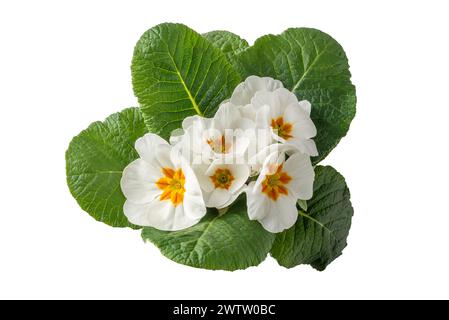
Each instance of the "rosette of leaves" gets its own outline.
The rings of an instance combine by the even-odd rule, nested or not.
[[[260,38],[251,46],[237,35],[224,31],[214,31],[202,35],[181,24],[164,23],[156,26],[144,33],[136,45],[131,65],[133,90],[139,102],[140,108],[129,108],[108,117],[102,122],[95,122],[72,140],[66,153],[67,182],[71,193],[82,209],[97,220],[114,227],[139,228],[129,223],[123,213],[124,197],[120,188],[121,171],[138,156],[133,147],[136,139],[150,131],[167,139],[173,129],[180,128],[183,118],[196,114],[211,118],[222,101],[229,98],[236,85],[250,75],[268,76],[279,80],[301,100],[309,100],[313,105],[311,117],[317,128],[316,144],[320,155],[312,159],[316,170],[313,199],[298,204],[298,220],[292,228],[278,234],[272,234],[264,230],[259,223],[248,219],[244,195],[231,206],[224,215],[211,208],[199,224],[181,231],[167,232],[145,227],[141,230],[143,239],[155,244],[165,256],[179,263],[194,267],[207,269],[236,270],[258,265],[270,254],[283,266],[289,268],[306,263],[319,270],[324,270],[345,248],[353,214],[349,190],[342,175],[331,167],[318,165],[346,134],[355,113],[356,99],[355,88],[351,82],[348,61],[343,49],[336,40],[319,30],[306,28],[291,28],[279,35],[267,35]]]

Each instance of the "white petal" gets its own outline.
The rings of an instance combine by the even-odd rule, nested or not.
[[[313,184],[315,175],[313,167],[311,163],[310,157],[299,152],[298,152],[288,157],[290,158],[286,161],[283,169],[292,177],[292,180],[288,183],[287,187],[292,194],[298,199],[307,200],[311,198],[313,194]]]
[[[229,151],[230,154],[237,157],[242,156],[244,155],[248,148],[250,143],[250,140],[246,137],[242,137],[244,136],[240,137],[236,137],[234,140],[234,142],[230,150]]]
[[[288,141],[290,144],[295,146],[298,150],[303,153],[310,156],[316,156],[319,154],[315,143],[312,139],[304,139],[306,140],[300,139],[292,139]]]
[[[246,105],[241,107],[240,109],[242,116],[253,121],[255,121],[256,110],[252,104],[248,104]]]
[[[272,144],[273,140],[271,133],[271,128],[264,129],[258,129],[251,134],[248,134],[249,140],[250,141],[246,155],[247,162],[251,167],[251,169],[254,173],[259,171],[265,159],[271,152],[266,152],[267,148]]]
[[[205,172],[205,175],[210,176],[212,176],[218,168],[223,167],[223,168],[227,168],[227,167],[226,163],[225,165],[222,159],[217,159],[212,162]]]
[[[207,194],[207,198],[205,195],[205,200],[207,208],[208,207],[213,207],[220,208],[224,206],[230,199],[231,198],[231,194],[228,190],[221,188],[215,188],[211,193]]]
[[[174,130],[171,133],[169,140],[170,145],[174,146],[181,142],[185,132],[184,131],[184,130],[179,128]]]
[[[241,131],[250,130],[255,128],[255,123],[254,121],[249,119],[242,116],[233,123],[233,129],[241,129],[238,131]]]
[[[243,106],[249,104],[252,98],[256,92],[261,91],[273,91],[279,88],[284,87],[281,82],[272,78],[268,77],[249,76],[244,82],[239,84],[235,89],[230,100],[234,104],[239,106]]]
[[[155,157],[155,152],[154,154],[155,148],[159,145],[168,145],[167,141],[166,141],[156,134],[148,133],[142,137],[138,139],[135,143],[135,148],[141,158],[148,162],[148,163],[153,164]]]
[[[264,218],[268,214],[269,206],[269,198],[264,195],[260,190],[256,190],[254,181],[248,185],[246,191],[248,214],[250,220],[259,220]]]
[[[196,121],[201,121],[201,117],[198,115],[194,115],[196,116],[191,116],[184,118],[184,120],[182,122],[182,127],[185,131],[186,130],[191,127],[194,123]]]
[[[231,103],[242,106],[249,104],[254,93],[247,88],[244,82],[242,83],[241,83],[235,88],[230,100]]]
[[[187,133],[180,137],[179,136],[179,141],[175,141],[178,139],[174,138],[172,144],[172,138],[170,138],[170,142],[173,146],[173,150],[177,150],[175,151],[179,153],[179,155],[187,159],[190,163],[194,163],[194,160],[197,155],[192,149],[190,144],[189,141],[190,136]]]
[[[270,106],[266,105],[264,105],[257,109],[255,123],[257,128],[270,128],[271,126],[271,119],[272,119],[271,115]]]
[[[216,113],[214,117],[214,123],[217,129],[233,129],[238,128],[235,123],[241,119],[241,114],[239,108],[231,103],[230,102],[221,104]]]
[[[307,139],[302,142],[308,155],[313,156],[318,156],[319,154],[315,143],[314,140],[310,139]]]
[[[210,166],[209,164],[199,164],[197,165],[193,165],[192,168],[195,174],[200,185],[201,189],[208,193],[212,192],[214,188],[214,183],[213,185],[212,181],[207,173]]]
[[[210,148],[207,142],[206,136],[207,134],[206,130],[200,126],[193,125],[186,129],[181,143],[182,143],[183,154],[187,154],[189,150],[195,154],[202,154],[206,148],[210,153]]]
[[[270,115],[270,119],[279,116],[283,113],[283,109],[281,109],[282,106],[280,102],[279,96],[272,92],[261,91],[256,93],[254,97],[252,98],[251,103],[254,107],[256,111],[265,106],[269,106]]]
[[[176,146],[177,147],[171,147],[170,145],[171,150],[170,151],[170,162],[172,163],[174,168],[178,168],[182,166],[182,163],[186,162],[187,164],[187,158],[183,157],[182,152],[181,154],[181,149]]]
[[[293,124],[292,135],[296,138],[307,139],[315,137],[317,133],[317,130],[314,124],[311,119],[307,116],[307,118],[297,119],[293,122],[294,121],[290,122]]]
[[[255,147],[256,145],[256,136],[255,123],[252,121],[247,119],[243,119],[240,124],[239,122],[240,127],[245,129],[239,130],[240,129],[234,130],[234,139],[239,139],[243,138],[244,139],[248,142],[248,146],[246,148],[245,152],[253,152],[255,155],[255,151],[249,150],[250,147]]]
[[[267,147],[271,145],[274,141],[272,137],[272,132],[273,132],[271,127],[269,127],[265,128],[257,129],[257,146],[256,151],[259,152],[263,150]]]
[[[131,223],[141,226],[151,226],[155,227],[159,229],[163,224],[158,221],[163,220],[164,216],[168,215],[171,209],[168,201],[159,201],[159,199],[156,199],[151,202],[146,204],[137,204],[127,200],[124,205],[123,209],[125,215]]]
[[[263,85],[265,90],[270,91],[275,91],[276,89],[283,88],[283,85],[281,81],[274,79],[270,77],[262,77]]]
[[[159,199],[156,199],[147,204],[135,204],[128,200],[124,205],[124,213],[130,222],[136,225],[153,227],[160,230],[173,231],[184,229],[199,223],[199,219],[192,219],[186,215],[182,204],[175,207],[172,204],[169,200],[160,201]]]
[[[300,107],[310,116],[311,112],[311,104],[310,102],[306,100],[303,100],[299,102]]]
[[[122,191],[126,198],[136,203],[148,203],[161,194],[162,191],[156,186],[156,181],[162,177],[161,169],[141,159],[137,159],[129,164],[124,170],[122,176],[120,183]]]
[[[288,106],[293,104],[298,105],[298,101],[295,95],[291,92],[284,88],[280,88],[272,92],[260,91],[262,92],[257,92],[251,101],[251,103],[254,107],[257,110],[265,105],[269,105],[271,118],[276,118],[283,115],[285,111]]]
[[[273,130],[271,135],[272,135],[273,140],[274,140],[282,144],[287,143],[287,141],[283,138],[278,135],[276,131]]]
[[[185,178],[185,182],[184,186],[185,190],[183,204],[185,209],[186,215],[192,218],[201,218],[206,214],[206,210],[201,189],[197,178],[192,169],[184,159],[180,159],[182,160],[182,168]]]
[[[274,95],[277,96],[279,103],[284,108],[292,104],[297,104],[298,102],[298,100],[295,94],[294,94],[290,91],[284,88],[280,88],[274,91]]]
[[[184,200],[184,202],[175,208],[175,215],[172,230],[179,230],[187,228],[195,224],[197,224],[206,213],[206,209],[203,202],[201,197],[201,206],[196,202],[192,201],[192,199]]]
[[[185,195],[184,193],[183,205],[185,214],[188,218],[193,219],[201,219],[206,213],[206,208],[202,194],[200,196],[196,193],[190,193],[186,191]]]
[[[271,205],[267,215],[259,221],[266,230],[273,233],[278,233],[290,228],[294,225],[297,220],[298,214],[296,207],[296,202],[294,198],[288,197],[281,197],[276,201],[270,201]]]
[[[202,117],[198,115],[194,115],[194,116],[187,117],[183,120],[182,124],[182,128],[185,130],[186,130],[192,126],[194,125],[194,126],[202,128],[202,129],[207,128],[211,121],[211,119]]]
[[[173,163],[171,158],[172,154],[172,148],[170,145],[166,144],[164,145],[160,145],[156,146],[153,150],[156,159],[160,167],[165,168],[173,168],[175,167]]]
[[[233,193],[229,199],[226,203],[219,207],[217,207],[217,209],[221,209],[230,206],[239,196],[239,195],[246,191],[247,187],[247,185],[243,185],[241,188],[234,193]]]
[[[249,166],[245,164],[233,164],[235,165],[230,165],[231,171],[235,179],[232,184],[229,190],[232,194],[237,193],[244,185],[248,179],[249,178],[250,170]]]
[[[287,106],[284,113],[284,120],[292,124],[295,123],[308,120],[311,121],[309,116],[306,111],[304,111],[298,103],[294,103]]]
[[[200,117],[201,116],[192,116],[184,119],[183,123],[183,127],[185,131],[185,134],[182,142],[183,146],[183,150],[190,150],[195,154],[202,154],[206,152],[210,152],[210,147],[207,143],[207,139],[210,137],[208,132],[211,128],[213,123],[213,119]],[[183,151],[183,155],[187,153]],[[214,132],[217,130],[213,130]]]

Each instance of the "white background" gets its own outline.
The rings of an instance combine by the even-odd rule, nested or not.
[[[449,213],[448,204],[449,52],[447,8],[444,1],[247,1],[81,1],[0,1],[0,201],[0,298],[127,298],[232,299],[389,298],[449,298]],[[230,30],[251,42],[265,33],[279,33],[289,27],[314,27],[329,33],[341,43],[348,55],[358,98],[357,113],[347,136],[324,162],[336,168],[344,175],[351,190],[355,214],[347,248],[342,255],[321,274],[306,265],[286,270],[269,257],[260,266],[237,272],[205,271],[179,265],[163,257],[154,246],[142,242],[138,231],[115,229],[96,222],[79,208],[66,187],[64,153],[72,137],[92,122],[136,103],[131,87],[130,64],[134,45],[143,32],[154,25],[166,21],[184,23],[201,33],[217,29]]]

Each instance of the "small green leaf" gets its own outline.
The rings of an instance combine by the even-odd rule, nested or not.
[[[257,221],[249,221],[246,210],[246,198],[242,196],[222,215],[218,215],[217,210],[210,209],[206,216],[196,225],[184,230],[172,232],[161,231],[153,228],[144,228],[142,234],[143,240],[153,242],[167,258],[179,263],[198,268],[217,270],[232,270],[243,269],[260,264],[266,257],[272,246],[275,235],[265,231]]]
[[[123,213],[123,206],[125,198],[120,189],[120,182],[123,169],[139,156],[134,148],[135,141],[146,133],[146,128],[138,108],[130,108],[111,115],[103,122],[94,122],[77,136],[73,138],[66,153],[66,167],[67,181],[70,191],[80,206],[84,210],[97,220],[105,223],[114,227],[137,227],[130,224]]]
[[[304,200],[299,199],[298,202],[299,207],[304,211],[307,211],[308,207],[307,202],[308,201]]]
[[[240,76],[227,59],[226,55],[199,34],[184,25],[178,24],[165,23],[157,26],[145,32],[136,45],[132,62],[132,79],[134,92],[139,101],[145,122],[149,130],[167,139],[173,129],[179,128],[183,119],[196,114],[207,117],[212,117],[223,100],[229,98],[235,87],[241,80]]]
[[[340,255],[347,244],[346,240],[350,229],[353,210],[350,200],[350,194],[344,179],[336,170],[329,166],[318,166],[316,169],[316,176],[314,184],[314,194],[312,199],[308,201],[308,210],[305,212],[300,210],[298,219],[296,223],[292,228],[277,235],[271,253],[273,257],[277,259],[278,263],[284,267],[291,268],[301,264],[309,264],[318,270],[323,270],[335,259]]]
[[[224,53],[232,65],[237,68],[239,67],[236,56],[242,52],[249,47],[248,42],[237,35],[227,31],[212,31],[202,35],[210,42]]]
[[[312,107],[311,117],[317,128],[318,133],[315,140],[320,155],[312,159],[315,164],[324,159],[327,155],[347,133],[351,122],[355,115],[356,97],[355,87],[351,83],[348,61],[343,48],[330,36],[318,30],[305,28],[292,28],[279,35],[267,35],[258,39],[253,46],[241,53],[238,58],[245,77],[250,75],[269,76],[282,81],[285,87],[295,93],[300,101],[304,99],[311,101]]]

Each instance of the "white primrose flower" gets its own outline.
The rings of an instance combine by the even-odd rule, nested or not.
[[[182,126],[185,134],[180,138],[179,131],[169,139],[174,143],[178,143],[184,155],[190,159],[193,164],[210,163],[217,159],[226,160],[231,163],[238,159],[242,159],[246,154],[250,141],[247,132],[254,129],[254,122],[241,116],[240,111],[237,107],[229,102],[224,102],[219,108],[213,118],[206,118],[198,116],[194,116],[184,119]]]
[[[121,188],[127,200],[124,205],[124,213],[131,223],[141,226],[150,226],[162,230],[173,231],[187,228],[198,223],[206,213],[206,209],[198,181],[192,169],[178,151],[157,135],[149,133],[135,141],[135,146],[140,158],[132,162],[124,169],[121,181]]]
[[[228,206],[233,203],[236,198],[246,189],[246,182],[249,177],[250,170],[248,165],[244,164],[226,164],[219,160],[215,160],[210,166],[206,164],[195,166],[194,169],[203,192],[205,203],[207,207],[214,207],[220,209]]]
[[[310,117],[311,105],[307,100],[298,101],[297,97],[291,92],[284,88],[279,88],[272,92],[257,92],[251,101],[251,105],[254,109],[255,115],[256,128],[261,129],[271,129],[273,140],[282,143],[290,144],[307,155],[314,156],[319,155],[315,143],[312,138],[316,136],[317,131],[315,126]]]
[[[297,152],[292,155],[285,161],[285,152],[272,152],[265,161],[263,167],[257,180],[250,183],[246,191],[247,197],[248,215],[251,220],[258,220],[267,231],[274,233],[282,232],[283,230],[288,229],[294,225],[298,216],[296,205],[298,199],[307,200],[311,198],[313,193],[313,183],[315,175],[309,156]]]

